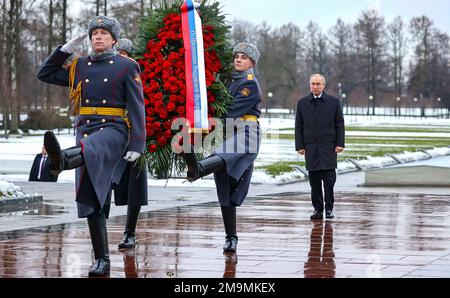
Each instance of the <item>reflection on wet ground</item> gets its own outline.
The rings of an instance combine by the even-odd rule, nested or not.
[[[41,203],[23,204],[17,205],[0,208],[0,217],[9,217],[25,215],[56,215],[65,213],[69,213],[62,208],[64,207],[53,205],[47,204],[40,202]],[[20,220],[19,218],[16,220]]]
[[[236,269],[238,261],[237,253],[235,251],[234,253],[226,252],[228,253],[224,253],[225,261],[225,267],[224,271],[223,278],[235,278],[236,276]]]
[[[249,199],[243,207],[238,209],[238,226],[239,242],[237,254],[223,254],[224,231],[219,206],[215,203],[201,204],[167,209],[142,214],[138,226],[138,245],[134,250],[120,251],[116,248],[122,236],[125,217],[117,217],[108,221],[109,240],[112,266],[111,277],[143,277],[178,278],[205,277],[218,278],[299,277],[325,278],[338,277],[450,277],[450,220],[448,216],[450,207],[448,196],[428,195],[336,193],[335,219],[331,221],[310,221],[311,205],[308,195],[294,193]],[[92,251],[86,222],[0,233],[0,277],[86,277],[92,258]]]

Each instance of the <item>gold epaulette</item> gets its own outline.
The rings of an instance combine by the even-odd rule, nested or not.
[[[252,74],[247,74],[247,79],[249,80],[253,80],[254,79],[254,75]]]
[[[80,80],[77,85],[75,89],[74,87],[76,71],[76,67],[78,62],[78,58],[75,58],[72,62],[69,69],[69,98],[74,108],[73,111],[73,115],[75,116],[79,114],[80,103],[81,93],[81,87],[82,85]]]

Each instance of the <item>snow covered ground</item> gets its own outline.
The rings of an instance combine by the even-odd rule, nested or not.
[[[18,138],[12,136],[8,139],[0,138],[0,180],[19,181],[27,181],[29,169],[36,154],[40,152],[43,139],[43,131],[34,131],[35,135]],[[294,134],[295,119],[267,118],[262,118],[260,122],[267,136],[264,140],[255,166],[271,164],[281,161],[294,162],[304,161],[304,158],[295,153],[294,140],[277,139],[277,134]],[[338,163],[338,172],[354,171],[359,168],[368,169],[377,168],[397,164],[427,159],[434,157],[450,155],[450,148],[438,148],[424,152],[408,152],[406,147],[404,153],[391,156],[371,157],[363,161],[355,161],[349,160]],[[413,118],[407,117],[401,118],[369,116],[346,116],[346,123],[355,126],[368,126],[387,127],[391,128],[397,126],[406,127],[441,127],[450,128],[450,119]],[[265,171],[255,170],[252,182],[260,184],[274,184],[290,182],[305,178],[301,169],[294,168],[292,172],[275,177],[268,175]],[[448,138],[450,143],[450,133],[432,133],[394,132],[390,131],[380,132],[349,131],[346,136],[403,137],[425,137]],[[185,180],[181,179],[160,180],[149,179],[149,184],[155,186],[181,186],[192,185]],[[72,147],[76,141],[72,130],[70,134],[66,131],[61,133],[58,137],[62,148]],[[58,183],[74,182],[75,170],[61,172]],[[215,187],[211,176],[191,184],[196,187]],[[397,145],[389,144],[389,148]]]

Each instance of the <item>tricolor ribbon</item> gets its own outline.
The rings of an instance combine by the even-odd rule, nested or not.
[[[185,56],[186,88],[186,114],[190,124],[191,132],[199,133],[208,132],[208,107],[205,68],[204,50],[202,26],[201,20],[192,0],[185,0],[181,7],[182,27],[184,46],[186,51]]]

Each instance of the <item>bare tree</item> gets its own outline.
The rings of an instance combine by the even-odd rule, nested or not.
[[[353,33],[353,28],[350,24],[346,24],[339,18],[337,22],[329,31],[330,50],[332,58],[332,72],[330,78],[337,84],[339,97],[342,97],[344,107],[346,104],[346,98],[358,84],[355,74],[355,57]]]
[[[67,13],[66,15],[67,9],[67,0],[62,0],[62,20],[63,24],[62,29],[61,40],[62,44],[65,44],[67,40]]]
[[[389,44],[388,43],[389,53],[389,58],[391,67],[390,71],[391,73],[396,97],[401,97],[403,92],[404,78],[404,71],[403,66],[406,53],[406,46],[407,40],[404,31],[404,26],[403,21],[401,17],[396,17],[392,23],[388,25],[388,32],[387,36]]]
[[[139,23],[142,16],[140,7],[137,5],[137,2],[130,2],[126,3],[117,3],[116,5],[112,5],[110,11],[112,16],[118,20],[121,25],[122,29],[122,36],[133,40],[137,34],[139,27]]]
[[[47,44],[48,50],[47,52],[48,56],[52,53],[54,45],[53,44],[54,36],[53,32],[54,12],[53,0],[49,0],[49,7],[48,11],[49,13],[48,20],[49,18],[48,27],[48,40]],[[51,88],[50,84],[46,84],[46,110],[50,110],[52,106],[52,95]]]
[[[271,70],[274,84],[273,88],[277,94],[277,98],[281,107],[290,107],[294,108],[296,101],[304,86],[301,82],[305,81],[306,72],[301,72],[303,58],[301,53],[304,52],[303,43],[304,36],[300,28],[292,23],[289,23],[274,31],[274,53],[273,51],[274,66]]]
[[[425,101],[426,99],[430,100],[432,93],[432,81],[431,77],[432,67],[433,35],[434,30],[433,23],[427,16],[420,16],[412,19],[410,23],[410,30],[414,44],[414,58],[415,62],[413,62],[412,66],[409,86],[414,95],[420,98],[421,111],[421,116],[425,116]]]
[[[6,78],[7,74],[6,65],[6,26],[7,16],[6,12],[7,12],[6,0],[3,0],[1,4],[0,17],[0,106],[2,110],[2,119],[3,119],[2,123],[5,130],[5,135],[7,135],[7,130],[9,114],[8,110],[6,89],[7,87]]]
[[[270,103],[267,95],[270,91],[271,93],[273,88],[272,79],[270,75],[271,71],[270,70],[274,68],[271,57],[271,51],[273,44],[271,33],[271,28],[265,21],[258,29],[258,39],[257,44],[259,49],[261,53],[260,61],[258,65],[258,71],[260,74],[259,79],[261,83],[262,92],[263,100],[263,106],[267,109]]]
[[[366,89],[368,96],[368,109],[367,114],[370,114],[370,107],[372,107],[372,114],[375,115],[375,108],[377,100],[378,91],[378,87],[382,80],[383,76],[384,63],[383,59],[385,54],[384,47],[384,42],[383,38],[384,34],[384,18],[378,14],[375,10],[369,10],[363,12],[359,18],[355,26],[356,40],[357,38],[356,47],[360,61],[361,73],[365,73],[365,80],[362,81],[366,84]]]
[[[254,33],[256,30],[256,26],[253,24],[247,21],[241,20],[235,20],[233,23],[233,27],[232,38],[234,42],[235,43],[245,41],[253,43],[257,42],[256,41],[257,37]]]
[[[308,72],[311,74],[318,73],[329,75],[329,65],[327,49],[327,42],[325,37],[322,33],[320,28],[316,23],[310,22],[306,28],[307,36],[307,42],[306,51],[307,55],[306,59]]]
[[[447,105],[450,109],[449,101],[450,93],[450,67],[449,63],[450,53],[450,38],[448,34],[440,32],[436,29],[433,39],[433,52],[432,56],[431,79],[431,84],[432,96],[431,98],[433,107],[440,106],[442,103]]]

